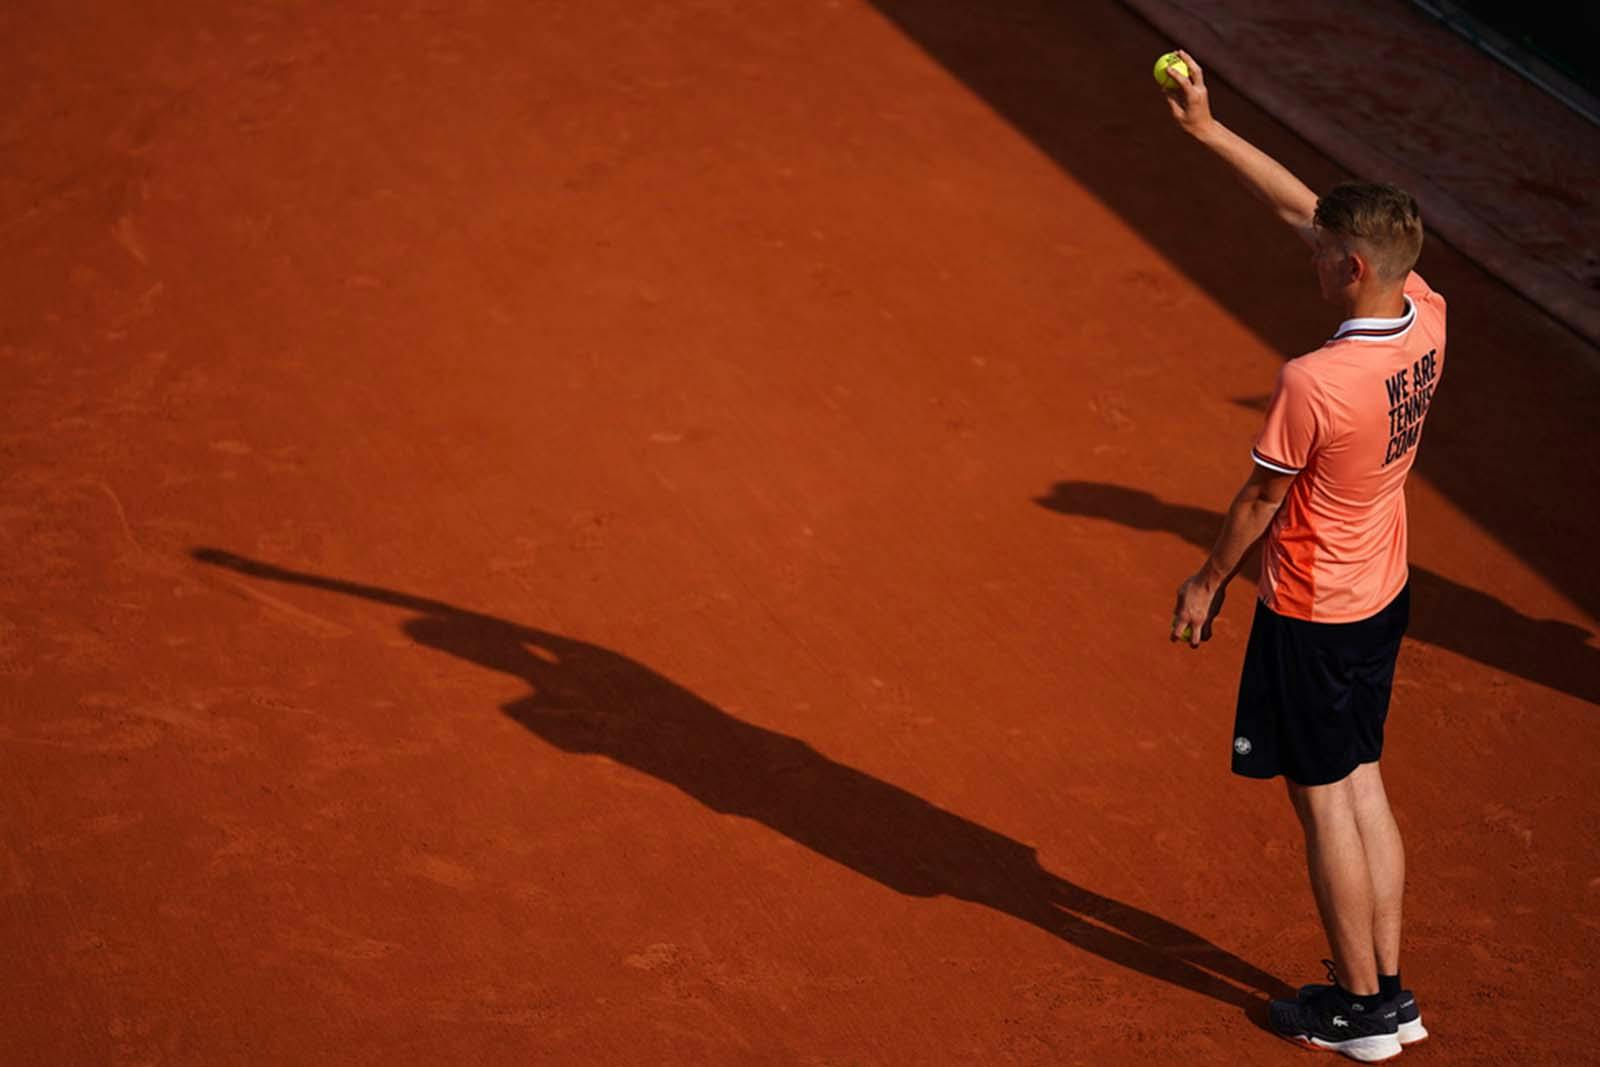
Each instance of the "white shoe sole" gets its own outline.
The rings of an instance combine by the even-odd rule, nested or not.
[[[1334,1042],[1307,1035],[1299,1035],[1295,1039],[1315,1049],[1337,1052],[1357,1061],[1368,1063],[1384,1062],[1402,1054],[1402,1047],[1397,1035],[1386,1034],[1352,1038],[1342,1041]]]

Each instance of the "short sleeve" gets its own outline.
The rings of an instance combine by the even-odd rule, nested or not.
[[[1413,271],[1407,277],[1404,290],[1406,296],[1417,310],[1418,320],[1440,349],[1443,349],[1447,304],[1443,295],[1432,289],[1420,275]]]
[[[1309,373],[1293,361],[1281,368],[1263,426],[1252,448],[1252,458],[1260,466],[1283,474],[1297,474],[1307,466],[1320,444],[1322,428],[1318,417],[1314,381]]]

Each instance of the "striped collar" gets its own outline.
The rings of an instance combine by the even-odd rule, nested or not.
[[[1343,321],[1331,340],[1384,341],[1396,339],[1407,333],[1416,320],[1416,309],[1410,297],[1404,297],[1405,313],[1398,318],[1382,318],[1370,317],[1350,319]]]

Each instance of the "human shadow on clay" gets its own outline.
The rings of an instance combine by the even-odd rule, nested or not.
[[[1563,621],[1528,617],[1498,599],[1413,564],[1411,568],[1412,610],[1408,637],[1452,651],[1498,670],[1600,705],[1600,651],[1588,645],[1589,631]],[[1204,508],[1170,503],[1140,489],[1089,481],[1062,481],[1035,502],[1057,513],[1108,520],[1133,529],[1171,533],[1202,550],[1210,550],[1221,528],[1224,515]],[[1173,575],[1175,587],[1183,575]]]
[[[546,742],[568,753],[601,755],[670,784],[714,811],[755,820],[821,855],[900,893],[920,897],[949,895],[1011,915],[1120,966],[1244,1009],[1260,1022],[1263,995],[1291,995],[1280,981],[1181,926],[1068,881],[1042,867],[1033,848],[936,806],[905,790],[829,758],[799,739],[742,721],[639,662],[594,644],[393,590],[284,569],[212,548],[197,548],[194,559],[248,576],[358,597],[414,612],[400,628],[421,645],[526,681],[532,692],[502,708],[505,713]]]

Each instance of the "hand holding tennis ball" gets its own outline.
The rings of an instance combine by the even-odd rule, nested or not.
[[[1226,593],[1226,581],[1219,584],[1207,578],[1203,570],[1184,582],[1178,591],[1169,637],[1172,642],[1187,644],[1192,648],[1199,648],[1202,643],[1211,639],[1214,621],[1222,609]]]
[[[1156,62],[1153,73],[1178,124],[1192,135],[1201,136],[1213,123],[1203,71],[1192,55],[1181,49],[1162,55]]]
[[[1157,83],[1164,90],[1176,89],[1179,83],[1171,74],[1175,74],[1184,78],[1190,77],[1190,68],[1177,50],[1161,55],[1154,65],[1154,76]]]

